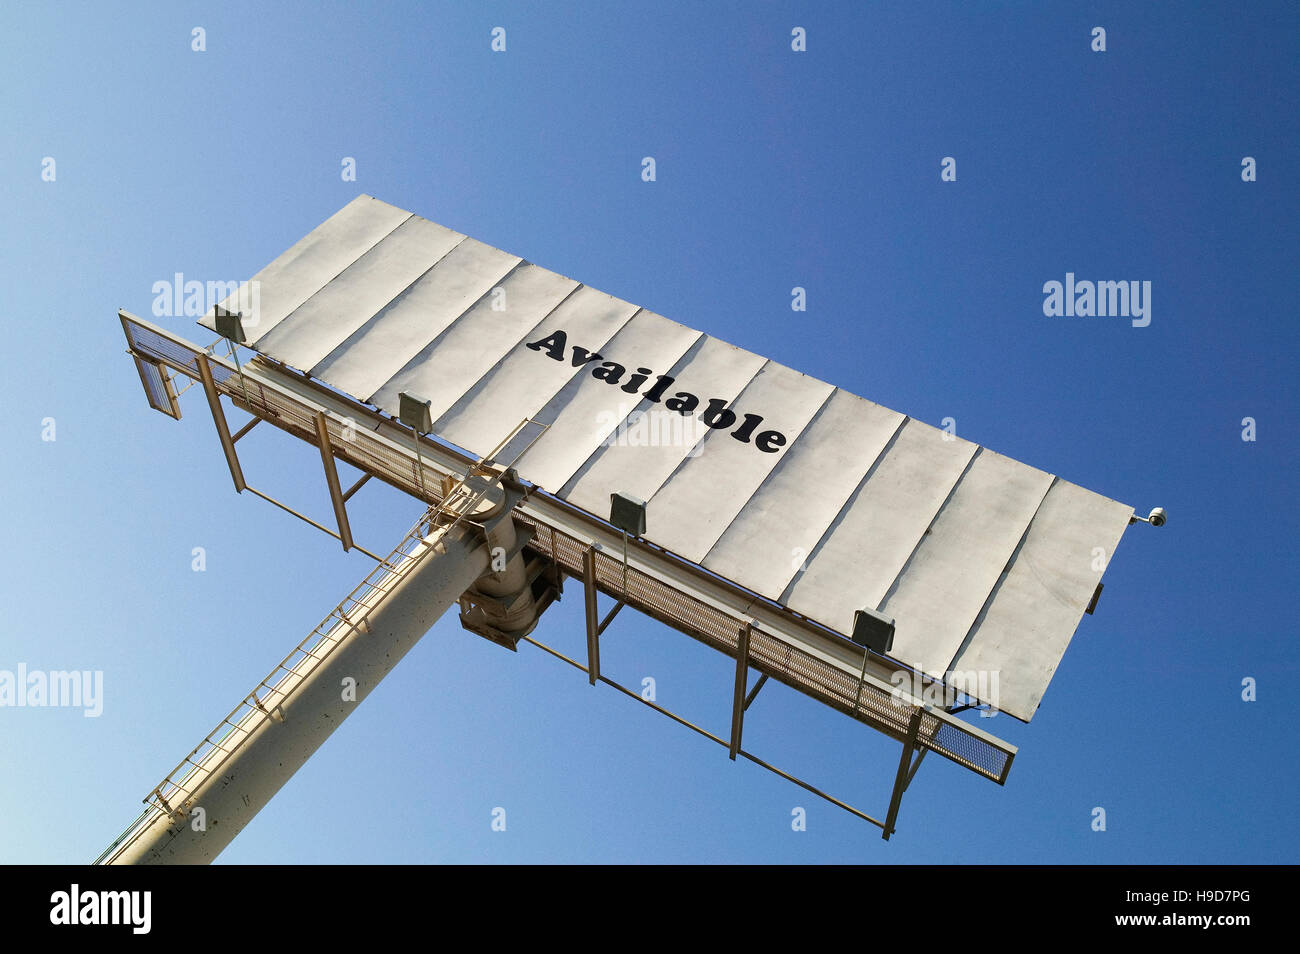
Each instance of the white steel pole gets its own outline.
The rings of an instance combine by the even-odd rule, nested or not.
[[[433,551],[405,558],[420,560],[387,589],[375,594],[364,625],[350,629],[328,656],[309,671],[278,708],[239,744],[216,772],[199,784],[188,803],[203,810],[201,831],[192,809],[173,817],[155,808],[103,859],[106,864],[178,864],[209,863],[222,851],[436,621],[489,567],[489,553],[480,533],[463,525],[437,530],[424,540]],[[355,680],[355,701],[350,701],[344,685],[347,678]]]

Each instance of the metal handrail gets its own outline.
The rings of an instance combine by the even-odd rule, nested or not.
[[[442,499],[422,515],[398,544],[301,642],[222,719],[215,728],[152,789],[143,801],[170,815],[182,810],[187,799],[232,756],[238,747],[261,725],[245,726],[246,721],[260,713],[264,721],[285,703],[308,674],[298,670],[306,659],[315,659],[312,669],[324,662],[347,635],[364,625],[377,606],[365,602],[392,585],[394,577],[404,577],[432,548],[427,548],[412,557],[414,543],[424,542],[423,528],[442,526],[441,519],[454,512],[457,517],[444,528],[447,532],[457,527],[500,482],[505,472],[517,462],[549,425],[541,425],[542,429],[501,473],[492,473],[486,486],[467,498],[461,495],[474,475],[488,476],[481,470],[530,423],[541,424],[526,417],[486,456],[479,461],[445,493]],[[237,732],[244,733],[232,746],[224,745]],[[337,637],[332,635],[343,624],[349,631]],[[214,751],[223,753],[215,762],[209,764]],[[191,767],[178,779],[174,777],[187,765]],[[329,645],[320,656],[316,652],[327,641]],[[292,668],[286,664],[302,653]],[[273,706],[269,704],[275,693],[280,695]],[[265,697],[259,697],[258,688],[267,690]],[[296,677],[298,681],[290,687],[285,684]],[[201,771],[202,778],[188,784]],[[273,685],[269,681],[283,672]],[[368,592],[358,598],[363,588]],[[362,613],[353,615],[359,606]]]
[[[170,815],[182,809],[184,799],[192,795],[202,780],[190,787],[186,785],[196,773],[203,772],[203,780],[216,773],[242,742],[250,736],[257,726],[245,727],[244,723],[257,712],[269,719],[274,708],[280,708],[306,676],[295,669],[307,658],[315,659],[318,666],[341,643],[346,633],[336,638],[331,635],[341,624],[353,633],[366,622],[375,607],[364,602],[392,582],[394,577],[404,577],[432,548],[414,554],[413,543],[424,543],[422,528],[428,525],[431,508],[407,533],[386,559],[382,561],[262,680],[218,724],[186,757],[182,759],[143,800]],[[222,744],[239,730],[245,735],[228,749]],[[298,683],[293,688],[283,689],[286,678],[300,676]],[[282,697],[268,710],[266,703],[278,691]],[[217,751],[224,753],[215,763],[208,764],[211,754]],[[292,669],[285,665],[299,653],[303,654]],[[173,806],[167,796],[175,797],[179,792],[183,801]],[[267,683],[282,670],[286,673],[273,685]],[[317,655],[316,651],[327,640],[330,644],[323,654]],[[357,607],[363,607],[362,613],[354,618],[348,615]],[[258,687],[268,690],[266,698],[258,699]],[[178,779],[174,777],[188,764],[192,767]],[[360,600],[356,596],[364,587],[369,590]],[[383,573],[382,582],[371,582],[378,573]],[[318,637],[309,650],[304,648],[314,637]],[[224,725],[229,727],[219,738],[215,738]],[[199,761],[193,759],[202,752]]]

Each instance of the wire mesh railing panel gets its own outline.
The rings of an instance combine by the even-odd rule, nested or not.
[[[151,407],[173,418],[179,418],[179,414],[160,365],[135,355],[134,359],[149,403]]]

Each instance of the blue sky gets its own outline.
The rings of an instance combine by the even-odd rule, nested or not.
[[[1031,726],[1001,716],[978,723],[1021,747],[1005,788],[937,759],[927,760],[905,798],[895,839],[661,718],[534,649],[511,655],[444,618],[222,856],[222,862],[1296,862],[1296,733],[1284,700],[1295,679],[1297,351],[1298,8],[1294,5],[1060,4],[624,4],[138,5],[131,8],[7,3],[0,12],[0,194],[7,322],[0,483],[6,506],[0,669],[102,670],[104,711],[0,707],[0,862],[89,862],[139,813],[141,797],[369,570],[366,559],[231,486],[204,406],[192,393],[179,424],[148,409],[115,317],[118,306],[148,316],[156,280],[245,280],[361,191],[935,425],[952,416],[960,435],[1136,507],[1169,509],[1167,527],[1133,526],[1111,562],[1097,615],[1085,618]],[[746,717],[746,747],[874,814],[884,813],[898,746],[771,682]],[[722,734],[729,724],[731,662],[651,620],[622,614],[603,643],[603,668],[629,686],[653,677],[659,701]],[[259,429],[239,445],[257,485],[318,515],[329,514],[315,450]],[[1078,278],[1151,281],[1151,323],[1043,315],[1043,284]],[[352,527],[371,550],[390,547],[418,515],[418,504],[373,484],[354,499]],[[579,655],[583,617],[576,589],[542,621],[537,637]],[[204,345],[211,335],[177,316],[159,323]],[[807,288],[807,312],[791,312],[791,287]],[[657,181],[641,181],[642,157],[656,158]],[[491,831],[493,808],[507,809],[507,831]],[[791,830],[793,808],[807,809],[807,831]],[[1106,28],[1106,52],[1091,50],[1093,27]],[[806,29],[807,51],[791,50],[792,28]],[[506,28],[506,51],[489,49],[495,26]],[[951,156],[958,178],[941,182],[940,160]],[[343,157],[356,159],[356,182],[340,177]],[[205,548],[206,571],[191,570],[193,547]]]

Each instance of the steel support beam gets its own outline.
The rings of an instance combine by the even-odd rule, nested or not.
[[[740,630],[738,638],[731,732],[729,750],[729,758],[734,761],[741,748],[744,713],[746,706],[746,692],[748,680],[750,636],[753,624],[748,622]]]
[[[244,488],[256,496],[272,504],[330,536],[341,540],[340,536],[333,530],[294,509],[281,501],[247,484]],[[373,553],[364,547],[353,542],[352,548],[377,562],[383,562],[383,558]]]
[[[262,422],[262,418],[255,416],[245,425],[233,435],[232,442],[236,443],[249,432],[258,424]]]
[[[216,389],[208,357],[204,354],[198,354],[195,359],[217,431],[237,492],[242,492],[247,486],[245,482],[225,415],[220,403],[220,396]]]
[[[595,566],[595,547],[588,547],[583,554],[583,576],[588,659],[589,684],[594,686],[600,678],[599,643],[600,627],[598,620],[597,597]]]
[[[371,473],[364,473],[347,491],[343,493],[343,499],[346,503],[371,477]]]
[[[882,828],[884,823],[805,781],[771,764],[741,748],[737,754],[742,757],[865,821]],[[599,681],[697,733],[724,747],[729,747],[728,740],[723,739],[704,728],[652,701],[646,699],[632,690],[602,675]],[[587,671],[579,662],[526,635],[523,640],[580,670]]]
[[[894,830],[902,795],[910,780],[911,757],[914,750],[924,708],[919,707],[914,710],[910,721],[908,733],[901,755],[895,782],[885,822],[882,831],[882,838],[888,840]]]
[[[597,631],[597,635],[603,634],[609,624],[625,604],[622,600],[618,600],[610,610],[604,619],[601,621]]]
[[[928,750],[922,748],[917,754],[908,772],[906,781],[904,785],[904,791],[910,785],[917,772],[922,761]]]
[[[321,456],[331,500],[335,514],[339,538],[345,551],[352,548],[353,540],[333,454],[326,418],[324,411],[317,411],[315,424]]]

